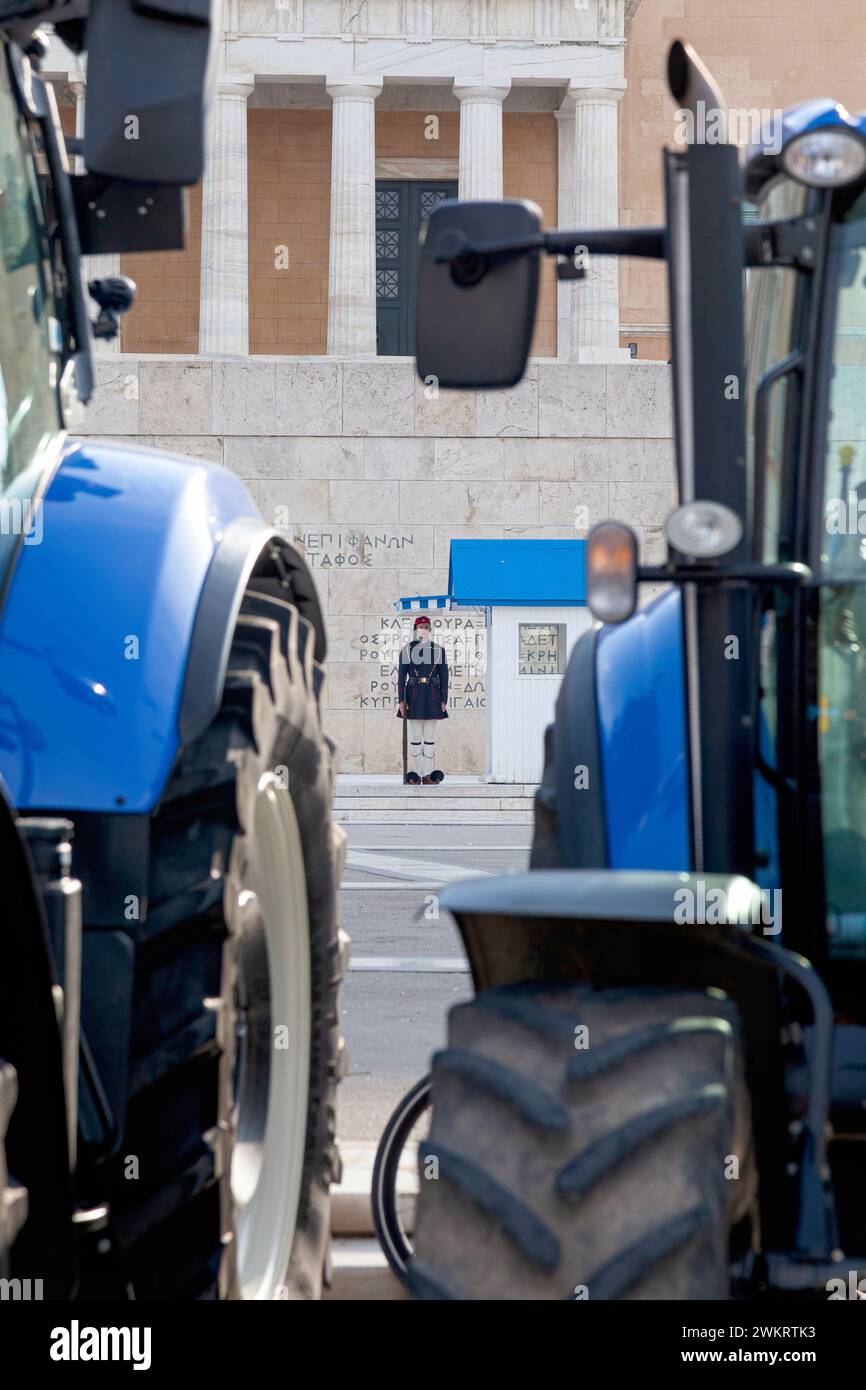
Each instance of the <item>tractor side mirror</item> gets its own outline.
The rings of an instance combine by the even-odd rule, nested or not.
[[[88,173],[144,183],[191,185],[201,177],[204,160],[204,121],[220,30],[221,0],[91,0],[86,33],[89,75],[85,113],[84,162]]]
[[[504,388],[516,385],[525,371],[535,319],[538,285],[540,209],[526,201],[468,202],[449,200],[440,203],[422,228],[416,319],[416,366],[420,378],[444,388]]]

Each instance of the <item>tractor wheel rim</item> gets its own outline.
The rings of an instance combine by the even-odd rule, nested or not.
[[[254,831],[241,893],[237,1015],[239,1052],[236,1074],[235,1142],[231,1174],[238,1281],[242,1299],[265,1300],[286,1296],[285,1281],[296,1227],[304,1163],[308,1101],[311,1026],[309,926],[303,855],[291,797],[270,772],[259,781],[254,811]]]

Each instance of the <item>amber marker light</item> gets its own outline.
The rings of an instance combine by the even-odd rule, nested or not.
[[[630,617],[635,610],[637,599],[637,542],[633,531],[627,526],[613,522],[604,522],[595,526],[589,534],[586,550],[586,581],[588,605],[594,617],[605,623],[619,623]]]

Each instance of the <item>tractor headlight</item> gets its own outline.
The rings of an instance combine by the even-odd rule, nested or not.
[[[791,177],[808,186],[819,188],[830,188],[844,186],[859,179],[866,169],[866,143],[855,133],[837,129],[824,129],[802,134],[792,139],[784,149],[781,158],[784,169]]]
[[[586,560],[587,602],[594,617],[603,622],[617,623],[629,618],[634,611],[637,599],[637,543],[633,530],[619,523],[605,522],[594,526],[587,539]]]
[[[742,524],[739,517],[729,508],[720,503],[711,501],[692,501],[681,506],[669,517],[666,527],[667,538],[671,546],[683,554],[698,558],[714,558],[728,553],[736,547],[742,536]]]

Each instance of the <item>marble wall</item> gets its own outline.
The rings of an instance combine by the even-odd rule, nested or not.
[[[400,767],[400,726],[394,710],[394,656],[412,623],[395,617],[392,604],[401,595],[447,592],[449,541],[459,537],[579,537],[609,515],[634,525],[647,558],[663,555],[662,526],[674,499],[669,373],[662,364],[574,365],[541,359],[532,362],[523,383],[509,392],[445,392],[431,400],[406,359],[265,358],[224,360],[118,354],[98,361],[99,387],[86,417],[85,434],[118,438],[226,466],[243,479],[264,516],[305,551],[320,593],[330,629],[328,720],[349,772],[394,772]],[[484,771],[484,643],[482,614],[443,614],[438,632],[454,667],[454,704],[441,732],[441,763],[453,773]]]

